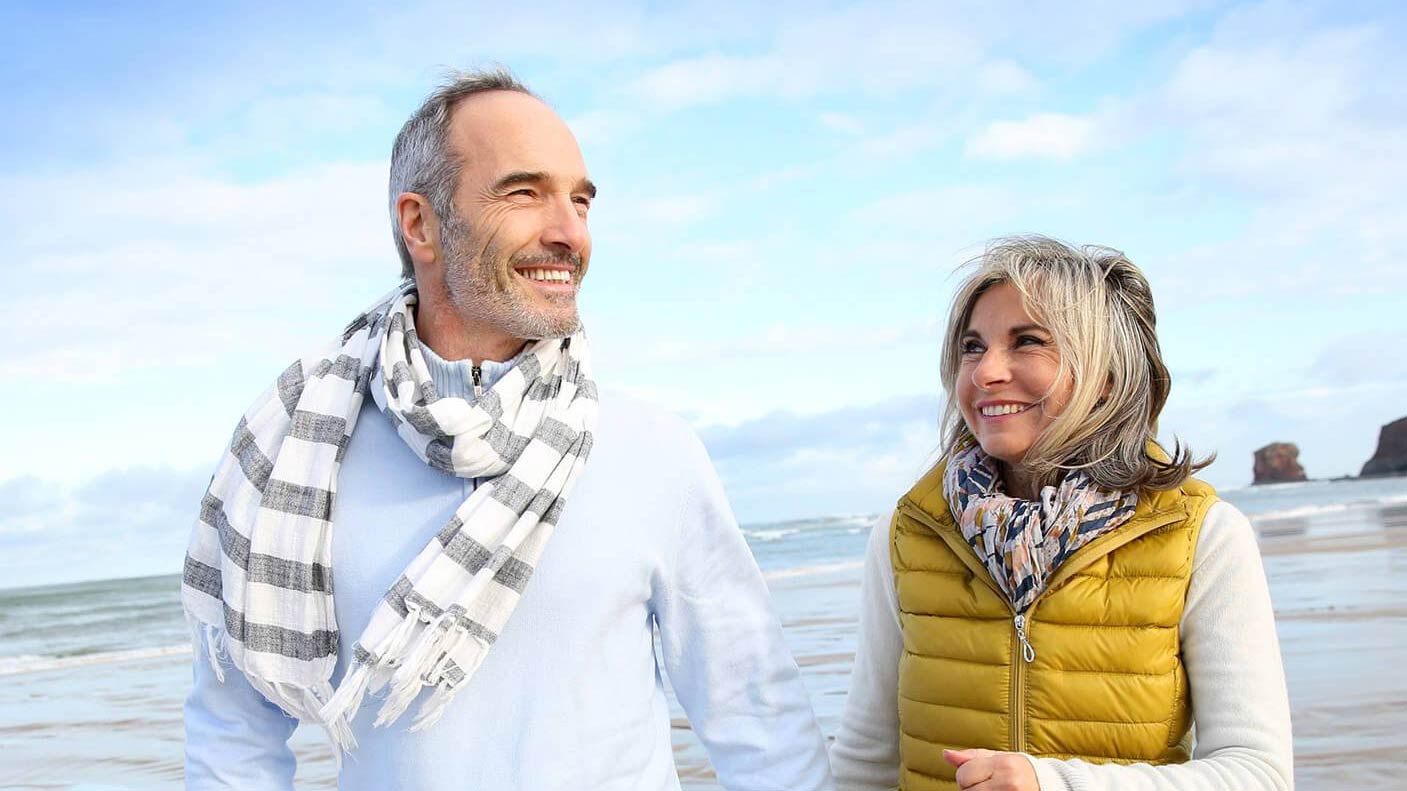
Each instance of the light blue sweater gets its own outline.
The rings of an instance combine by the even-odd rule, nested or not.
[[[678,790],[661,671],[666,672],[723,785],[729,789],[831,789],[823,742],[795,662],[786,649],[767,589],[738,529],[703,446],[681,420],[607,390],[601,395],[596,445],[543,557],[497,644],[437,725],[420,733],[408,733],[409,715],[386,729],[371,727],[380,700],[370,695],[352,725],[359,747],[343,764],[338,787],[344,791],[416,791],[602,789]],[[413,557],[435,536],[476,483],[428,468],[398,437],[384,415],[367,398],[339,474],[333,547],[334,593],[341,637],[337,679],[375,604]],[[201,648],[194,660],[194,685],[185,705],[187,789],[291,789],[295,760],[286,743],[296,724],[249,686],[237,670],[218,682]],[[425,350],[439,393],[472,396],[468,362],[447,363]],[[515,363],[483,364],[485,388]],[[659,628],[664,666],[657,668],[651,630]]]

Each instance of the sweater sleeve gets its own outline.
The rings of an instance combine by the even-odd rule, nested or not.
[[[889,544],[889,530],[892,514],[884,514],[871,528],[864,561],[857,647],[847,699],[837,735],[830,751],[831,764],[839,788],[860,791],[896,788],[899,778],[898,667],[903,645]]]
[[[287,743],[297,723],[250,685],[241,672],[227,663],[223,664],[224,682],[219,679],[211,665],[205,641],[197,639],[193,667],[194,684],[185,702],[185,782],[187,791],[217,791],[258,788],[273,791],[292,791],[296,759]]]
[[[1289,705],[1270,596],[1254,532],[1248,520],[1230,504],[1219,501],[1208,511],[1199,538],[1181,626],[1183,658],[1188,674],[1196,737],[1192,761],[1168,766],[1093,764],[1077,760],[1033,759],[1041,791],[1288,791],[1294,787]]]
[[[659,629],[663,662],[678,699],[708,754],[722,787],[733,791],[833,789],[823,741],[796,663],[787,648],[763,578],[732,515],[721,486],[701,444],[693,436],[684,453],[691,461],[686,480],[674,556],[654,586],[652,606]]]

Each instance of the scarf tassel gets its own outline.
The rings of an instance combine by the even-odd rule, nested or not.
[[[457,624],[458,613],[446,612],[425,626],[414,645],[398,666],[388,683],[389,691],[376,719],[375,726],[382,726],[398,720],[426,685],[436,689],[419,710],[410,730],[415,731],[428,727],[439,719],[458,687],[443,676],[455,654],[465,639],[474,639]],[[476,669],[485,651],[475,651],[474,667],[461,668],[467,677]]]
[[[317,713],[323,723],[336,723],[347,729],[350,743],[355,750],[356,742],[350,735],[350,721],[360,709],[368,692],[384,685],[386,677],[398,663],[401,655],[423,617],[419,608],[409,607],[406,616],[383,641],[373,655],[376,659],[372,663],[361,662],[355,663],[344,677],[336,691]]]
[[[199,632],[198,639],[203,639],[206,647],[207,658],[218,681],[223,684],[225,680],[225,674],[221,659],[228,656],[228,646],[224,638],[224,631],[212,625],[196,623],[195,627]]]

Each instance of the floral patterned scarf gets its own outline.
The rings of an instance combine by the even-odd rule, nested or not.
[[[944,494],[961,532],[1017,612],[1022,614],[1047,586],[1050,576],[1075,550],[1130,520],[1137,503],[1136,492],[1108,491],[1098,488],[1083,470],[1072,471],[1056,486],[1043,487],[1037,501],[1009,497],[1003,490],[998,462],[983,452],[976,443],[951,455],[944,476]]]

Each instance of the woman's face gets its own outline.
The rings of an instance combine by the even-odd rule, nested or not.
[[[961,361],[954,393],[967,426],[987,455],[1017,466],[1043,430],[1064,410],[1073,390],[1073,381],[1067,376],[1058,382],[1060,354],[1049,331],[1037,324],[1025,310],[1019,292],[1009,284],[999,284],[988,289],[975,303],[967,326],[960,339]]]

